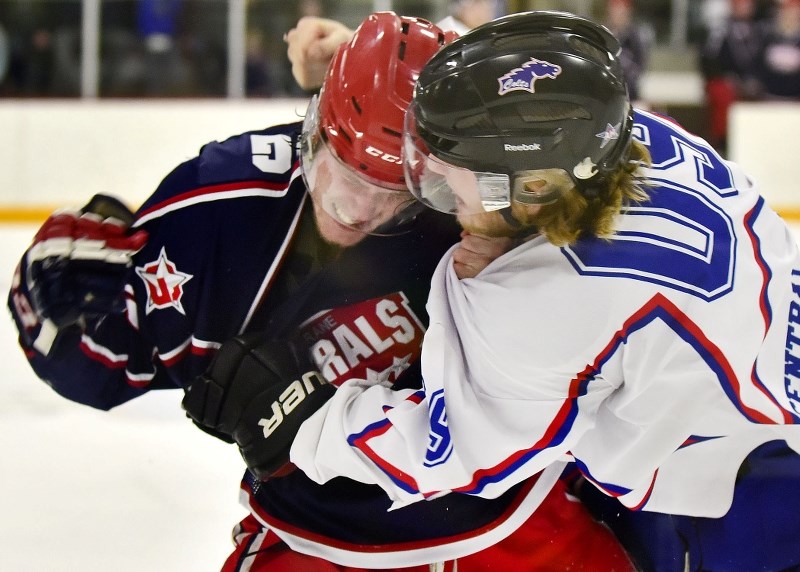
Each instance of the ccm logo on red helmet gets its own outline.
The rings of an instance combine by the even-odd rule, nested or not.
[[[398,164],[402,164],[401,158],[399,156],[390,154],[380,150],[369,145],[366,149],[367,153],[375,157],[378,157],[385,161],[392,163]]]

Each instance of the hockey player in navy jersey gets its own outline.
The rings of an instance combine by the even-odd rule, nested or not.
[[[794,236],[738,165],[723,160],[709,145],[668,119],[632,108],[619,62],[619,42],[603,27],[573,15],[553,11],[510,15],[472,31],[442,49],[421,71],[403,133],[406,179],[417,198],[435,209],[455,214],[468,233],[521,238],[522,243],[494,260],[473,278],[459,278],[453,249],[436,268],[427,307],[430,317],[421,355],[423,388],[394,391],[356,379],[347,380],[320,407],[317,403],[291,420],[299,429],[291,447],[267,434],[249,443],[264,467],[289,461],[320,484],[343,476],[382,487],[398,509],[453,495],[496,499],[536,474],[542,480],[570,460],[580,474],[576,490],[613,528],[644,570],[797,570],[800,566],[800,425],[800,255]],[[259,415],[237,418],[245,431]],[[286,386],[269,376],[264,385]]]
[[[446,40],[445,33],[426,21],[383,13],[369,17],[332,63],[319,99],[313,99],[303,122],[253,131],[204,146],[197,157],[178,166],[133,216],[119,200],[96,196],[79,212],[57,212],[42,226],[20,263],[8,301],[33,370],[64,397],[106,410],[151,390],[185,387],[210,366],[215,373],[243,358],[239,379],[271,372],[295,379],[288,392],[270,397],[246,391],[222,406],[196,383],[185,398],[188,410],[207,405],[199,419],[209,432],[225,438],[228,427],[215,420],[236,410],[245,414],[267,400],[257,430],[279,439],[288,434],[296,416],[324,401],[341,380],[355,375],[381,387],[419,387],[419,347],[428,320],[425,305],[432,273],[440,257],[461,238],[453,218],[421,207],[406,189],[400,158],[403,117],[419,70]],[[380,487],[337,478],[321,486],[296,471],[262,482],[248,472],[241,486],[250,514],[235,531],[236,548],[223,570],[342,570],[409,567],[426,572],[430,564],[458,558],[458,570],[565,568],[626,571],[630,563],[614,538],[560,489],[549,494],[535,517],[529,517],[548,490],[532,477],[496,499],[451,496],[396,511]],[[465,236],[459,248],[463,276],[473,274],[512,243]],[[249,463],[257,462],[245,445],[242,452]],[[231,430],[241,444],[247,437],[242,431]]]

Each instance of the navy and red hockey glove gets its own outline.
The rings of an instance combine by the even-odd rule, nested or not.
[[[262,333],[246,333],[223,343],[207,371],[188,385],[182,404],[188,415],[201,429],[226,441],[236,443],[247,466],[255,476],[262,480],[275,475],[289,464],[289,452],[293,441],[302,423],[327,402],[336,390],[318,371],[298,367],[290,351],[278,342],[265,340]]]
[[[144,246],[147,240],[146,231],[128,232],[135,217],[128,208],[116,198],[97,194],[80,211],[64,210],[54,212],[38,231],[25,256],[26,271],[24,276],[32,308],[40,320],[50,320],[59,329],[78,323],[86,319],[124,311],[124,286],[132,261],[132,256]]]

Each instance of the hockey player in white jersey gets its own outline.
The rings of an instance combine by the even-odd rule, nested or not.
[[[398,507],[453,493],[492,498],[532,475],[559,473],[567,461],[580,472],[581,494],[604,513],[606,500],[617,504],[611,524],[644,570],[787,570],[800,566],[800,456],[800,333],[800,258],[792,233],[759,194],[756,184],[708,145],[667,118],[632,109],[619,64],[619,42],[603,27],[566,13],[531,12],[508,16],[476,29],[441,50],[421,72],[406,120],[404,160],[407,182],[422,203],[456,215],[467,233],[517,237],[520,245],[493,261],[476,277],[459,280],[450,249],[434,273],[428,307],[431,320],[422,351],[423,390],[394,391],[356,379],[345,382],[317,412],[307,413],[291,447],[291,461],[318,483],[342,476],[381,486]],[[264,437],[258,446],[278,460],[289,460],[287,446]]]

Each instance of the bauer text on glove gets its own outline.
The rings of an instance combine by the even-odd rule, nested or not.
[[[191,419],[203,429],[225,440],[235,440],[249,469],[260,479],[269,477],[288,464],[291,445],[302,423],[323,405],[335,390],[319,372],[298,367],[285,345],[274,341],[265,341],[263,334],[247,333],[232,339],[222,345],[207,371],[188,386],[182,405]]]

